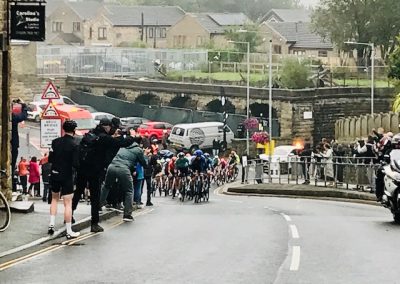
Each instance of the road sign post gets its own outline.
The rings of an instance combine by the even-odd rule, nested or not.
[[[42,94],[41,98],[45,100],[49,100],[48,104],[44,110],[41,117],[40,136],[40,140],[41,148],[50,148],[53,140],[61,136],[61,119],[58,112],[56,108],[51,101],[54,99],[59,99],[60,95],[57,89],[52,82],[49,82]]]

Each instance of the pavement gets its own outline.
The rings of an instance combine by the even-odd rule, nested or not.
[[[6,256],[44,243],[55,239],[65,235],[65,226],[63,223],[63,205],[61,201],[58,205],[58,214],[56,220],[56,233],[52,236],[47,236],[47,230],[49,222],[49,205],[47,203],[40,200],[34,200],[34,212],[26,214],[22,213],[12,213],[11,218],[11,223],[8,229],[4,232],[0,233],[1,240],[0,243],[0,259]],[[90,206],[83,202],[79,204],[74,216],[76,222],[73,226],[74,230],[79,231],[90,226]],[[101,220],[105,220],[116,216],[116,212],[112,211],[104,211],[101,215]]]
[[[244,185],[237,183],[233,184],[229,184],[225,186],[225,193],[228,194],[262,195],[286,197],[320,199],[331,200],[346,201],[358,203],[377,204],[375,194],[363,191],[351,190],[339,188],[327,187],[320,187],[312,185],[292,184],[278,184],[272,183],[254,184]]]

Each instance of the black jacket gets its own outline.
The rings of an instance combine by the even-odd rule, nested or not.
[[[19,147],[19,143],[18,124],[21,122],[26,120],[28,116],[28,112],[27,114],[28,109],[26,104],[22,104],[22,106],[21,113],[17,114],[12,113],[12,128],[11,130],[12,134],[11,139],[11,143],[12,149],[18,149]]]
[[[127,147],[133,144],[134,140],[134,138],[130,136],[125,136],[127,137],[121,136],[117,136],[119,137],[113,137],[116,143],[113,143],[107,150],[106,148],[105,159],[106,159],[105,164],[105,168],[107,168],[109,164],[111,164],[112,161],[118,152],[121,147]]]
[[[73,137],[69,135],[65,135],[52,141],[52,144],[48,160],[51,165],[51,175],[52,179],[57,180],[65,180],[69,179],[73,177],[73,169],[77,167],[79,163],[78,150],[78,145]]]
[[[151,155],[148,161],[148,166],[146,167],[144,167],[144,176],[147,177],[151,177],[153,173],[154,169],[157,165],[158,156],[156,155]]]

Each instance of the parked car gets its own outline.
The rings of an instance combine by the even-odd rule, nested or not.
[[[109,113],[103,112],[93,112],[95,113],[91,113],[96,125],[98,125],[101,119],[106,118],[110,119],[110,120],[115,117],[114,115]]]
[[[75,105],[78,107],[82,109],[84,109],[90,112],[91,113],[96,113],[99,111],[97,110],[91,106],[89,105]]]
[[[52,100],[53,102],[54,103],[61,104],[76,105],[77,103],[73,101],[73,100],[68,97],[64,96],[60,96],[60,99],[56,99]],[[39,94],[34,96],[33,102],[48,102],[48,100],[42,100],[41,97],[43,95]]]
[[[285,174],[289,174],[292,166],[290,162],[296,160],[298,148],[296,146],[288,145],[283,145],[281,146],[277,146],[274,150],[273,154],[271,158],[271,174],[274,175]],[[260,159],[264,161],[269,161],[269,155],[261,154]],[[268,173],[268,166],[264,167],[264,171]]]
[[[137,132],[140,136],[148,135],[151,141],[155,139],[159,140],[159,142],[162,138],[165,129],[169,135],[173,126],[171,124],[164,122],[148,122],[143,124],[142,124],[138,127]]]
[[[121,125],[121,127],[125,128],[126,130],[130,130],[132,129],[136,131],[139,126],[148,122],[151,122],[148,119],[140,117],[125,117],[120,119]]]
[[[180,124],[174,126],[170,135],[169,139],[175,148],[180,149],[184,149],[192,151],[196,149],[211,149],[213,145],[213,140],[216,138],[221,141],[223,141],[223,131],[224,124],[221,122],[204,122],[200,123]],[[227,125],[226,129],[226,133],[227,143],[231,143],[232,139],[234,138],[234,134],[231,129]]]
[[[48,102],[41,101],[39,102],[32,102],[28,104],[28,112],[27,110],[28,116],[28,120],[32,120],[36,122],[40,122],[41,115]]]

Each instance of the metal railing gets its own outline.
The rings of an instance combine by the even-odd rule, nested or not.
[[[276,159],[271,162],[260,160],[250,160],[246,169],[247,173],[247,182],[256,183],[267,183],[290,184],[308,184],[321,187],[330,187],[346,189],[366,190],[372,192],[375,190],[375,183],[376,171],[382,165],[375,163],[366,163],[366,158],[346,157],[335,157],[332,159],[308,157],[298,157],[296,156],[285,159]]]

